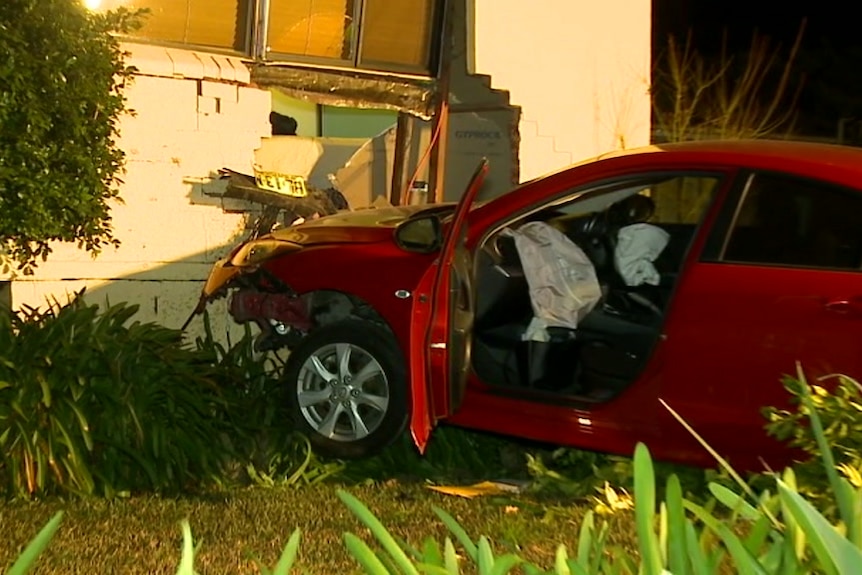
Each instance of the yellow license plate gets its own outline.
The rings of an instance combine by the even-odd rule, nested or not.
[[[261,171],[255,170],[255,178],[256,184],[259,188],[294,197],[307,197],[307,189],[305,179],[301,176],[294,176],[283,174],[277,172]]]

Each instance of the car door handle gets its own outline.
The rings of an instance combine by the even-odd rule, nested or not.
[[[850,299],[844,298],[829,299],[824,305],[824,308],[829,312],[841,315],[862,315],[862,306],[857,298]]]

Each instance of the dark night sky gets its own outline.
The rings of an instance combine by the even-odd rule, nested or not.
[[[659,34],[670,32],[682,34],[689,28],[706,42],[714,44],[720,41],[722,29],[726,29],[736,41],[746,44],[755,28],[777,39],[792,41],[801,21],[807,19],[806,39],[810,41],[824,37],[832,37],[845,42],[852,42],[859,34],[859,22],[845,4],[833,1],[812,0],[794,3],[765,2],[761,0],[724,0],[720,2],[713,0],[654,0],[656,29]]]
[[[666,46],[668,33],[681,38],[690,30],[698,50],[704,55],[719,52],[723,31],[727,32],[730,50],[745,51],[755,30],[790,49],[803,18],[807,21],[800,54],[795,69],[797,82],[801,82],[802,90],[798,106],[799,112],[798,130],[806,135],[830,136],[835,134],[839,117],[862,117],[862,34],[850,3],[845,4],[832,0],[814,0],[792,3],[766,2],[762,0],[654,0],[654,51],[658,52]]]

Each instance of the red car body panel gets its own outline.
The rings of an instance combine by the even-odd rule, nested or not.
[[[352,294],[362,299],[372,306],[386,321],[395,334],[406,361],[410,354],[411,315],[413,310],[413,302],[409,299],[400,299],[392,296],[396,290],[403,289],[414,292],[422,278],[437,256],[403,252],[391,240],[392,229],[388,239],[382,242],[366,244],[340,244],[337,251],[326,245],[307,247],[285,258],[274,259],[263,266],[300,294],[320,290],[333,290]]]
[[[471,375],[462,405],[455,413],[450,407],[449,350],[437,344],[446,343],[450,331],[448,274],[454,247],[449,240],[439,254],[405,253],[392,240],[398,217],[369,213],[356,216],[367,219],[367,229],[358,228],[340,215],[278,233],[273,236],[305,245],[301,250],[263,264],[299,294],[321,289],[349,292],[371,304],[395,332],[411,376],[412,433],[421,449],[438,419],[446,418],[454,424],[544,441],[630,455],[636,442],[645,440],[658,458],[702,464],[711,464],[709,456],[658,403],[662,398],[740,468],[760,468],[762,456],[772,465],[784,464],[791,453],[765,436],[760,408],[787,403],[779,376],[793,371],[798,360],[814,375],[840,372],[855,376],[862,376],[862,273],[704,262],[699,258],[740,169],[774,171],[862,190],[862,150],[817,144],[759,141],[681,143],[617,153],[528,182],[506,195],[456,215],[447,231],[459,233],[461,215],[467,215],[466,247],[474,249],[493,226],[564,191],[619,176],[653,172],[697,170],[725,174],[725,182],[692,243],[665,318],[661,339],[641,377],[614,400],[589,406],[557,402],[542,402],[505,395]],[[401,300],[392,295],[401,288],[415,297]],[[466,193],[461,208],[469,207],[476,188]]]
[[[429,327],[431,323],[432,313],[431,299],[433,295],[437,276],[438,263],[434,263],[427,270],[413,293],[413,310],[410,328],[408,373],[410,374],[411,402],[410,428],[413,440],[420,452],[424,452],[429,438],[438,418],[433,402],[433,394],[429,393],[431,387],[428,370],[428,360],[422,351],[428,344]]]
[[[410,356],[427,357],[425,361],[415,360],[410,364],[418,369],[427,369],[425,381],[419,381],[417,374],[411,371],[411,387],[414,408],[429,410],[433,409],[432,427],[438,418],[449,415],[452,402],[450,392],[453,386],[463,387],[464,383],[452,380],[453,376],[451,367],[453,347],[463,343],[453,341],[450,311],[452,292],[450,285],[453,261],[457,251],[467,249],[464,245],[469,210],[480,190],[488,171],[488,163],[484,159],[477,168],[454,213],[439,255],[439,260],[435,265],[435,278],[431,295],[431,314],[412,319],[419,324],[415,330],[426,333],[424,341],[416,338],[411,341]],[[424,451],[431,429],[421,417],[411,419],[411,432],[420,451]]]

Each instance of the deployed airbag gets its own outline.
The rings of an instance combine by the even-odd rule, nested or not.
[[[522,264],[529,289],[534,317],[523,336],[523,340],[546,341],[551,340],[546,328],[553,327],[576,329],[579,322],[592,310],[602,297],[602,292],[592,263],[582,249],[562,233],[544,222],[530,222],[515,230],[507,229],[503,233],[513,237]]]
[[[623,227],[619,230],[614,256],[617,269],[627,286],[637,286],[645,284],[656,285],[660,284],[660,276],[653,263],[665,248],[669,240],[669,234],[664,230],[656,226],[645,223],[638,223]]]

